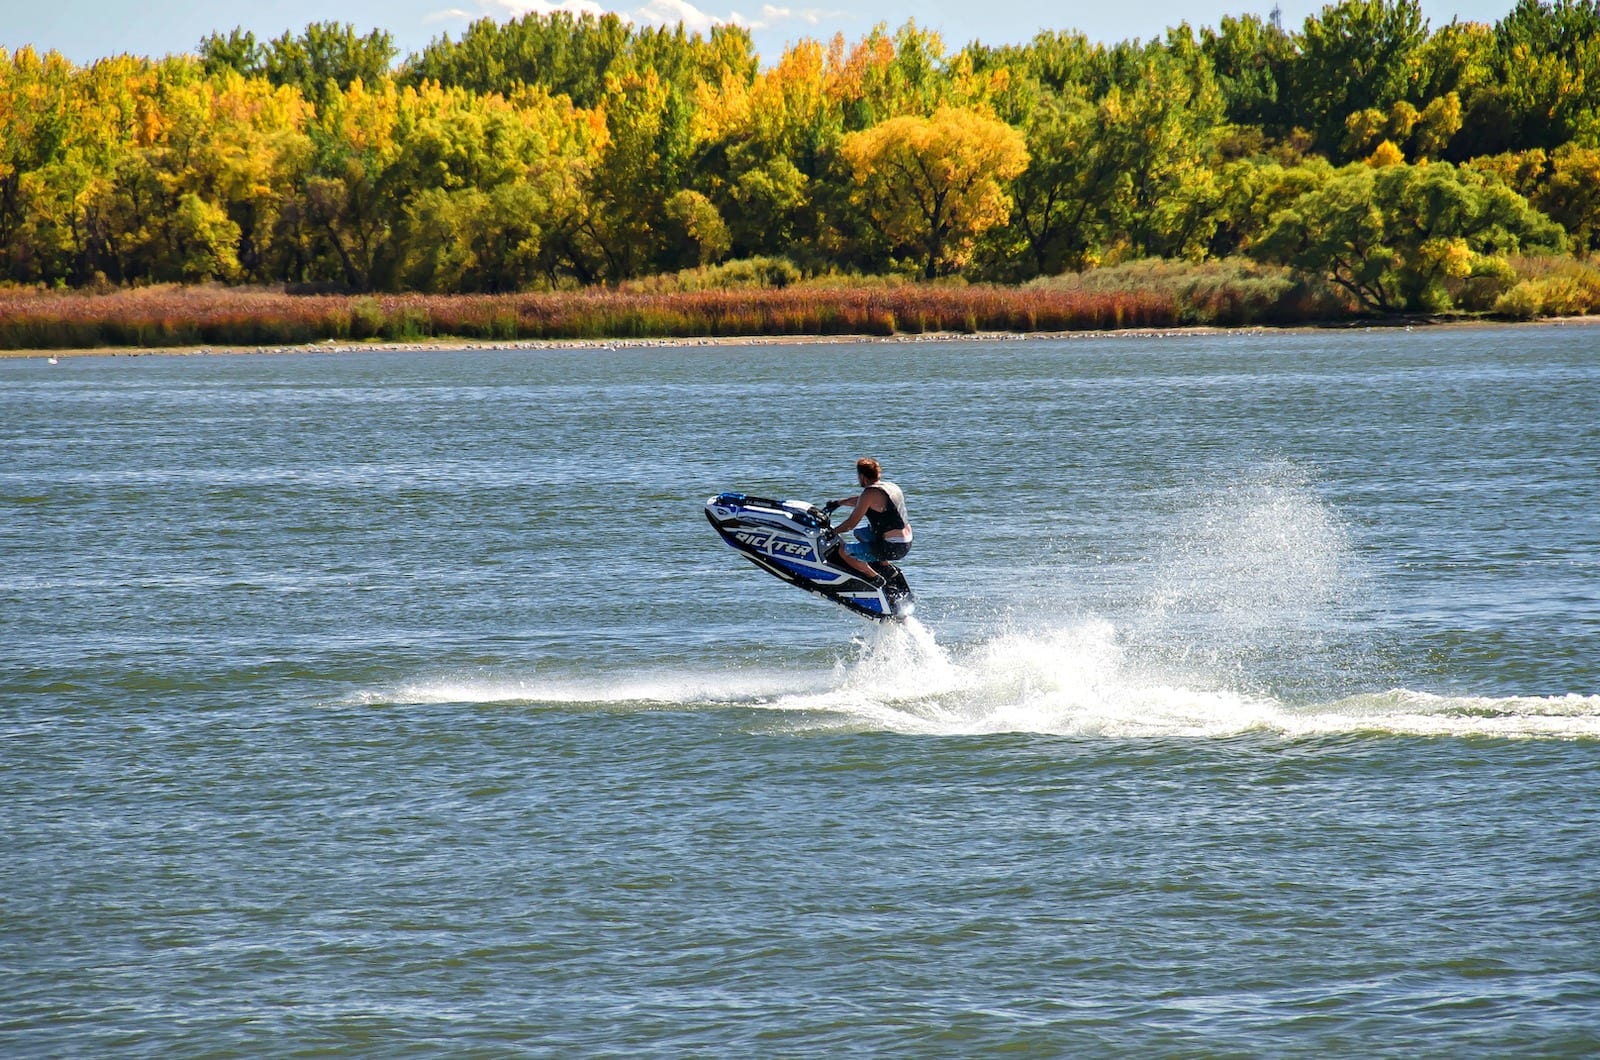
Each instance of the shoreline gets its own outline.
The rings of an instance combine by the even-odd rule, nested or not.
[[[282,355],[325,354],[331,355],[370,352],[409,353],[432,352],[444,353],[513,350],[575,350],[666,349],[880,344],[893,345],[963,341],[1013,341],[1085,339],[1099,337],[1177,337],[1181,335],[1237,333],[1242,334],[1289,330],[1252,327],[1234,329],[1199,326],[1192,328],[1159,328],[1056,332],[948,332],[882,336],[865,334],[843,335],[722,336],[596,339],[527,339],[505,340],[461,338],[438,338],[414,340],[324,340],[314,343],[249,346],[207,345],[172,347],[109,346],[75,349],[0,350],[0,360],[5,358]]]
[[[1501,329],[1600,325],[1600,316],[1571,316],[1522,321],[1462,320],[1398,320],[1378,323],[1342,322],[1337,324],[1227,327],[1208,325],[1027,332],[1005,331],[941,332],[889,335],[773,335],[595,339],[509,339],[439,338],[399,341],[378,339],[356,341],[328,339],[313,343],[256,345],[114,346],[71,348],[0,349],[0,360],[52,359],[92,357],[136,357],[241,356],[373,353],[456,353],[482,351],[601,350],[840,345],[906,345],[965,341],[977,342],[1077,341],[1112,338],[1178,338],[1220,335],[1303,334],[1333,331],[1412,330],[1416,328]]]

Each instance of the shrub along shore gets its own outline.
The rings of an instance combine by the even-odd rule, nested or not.
[[[333,341],[694,339],[739,337],[874,336],[993,332],[1030,333],[1211,326],[1215,327],[1324,325],[1373,321],[1335,287],[1298,278],[1286,269],[1239,262],[1192,264],[1150,261],[1015,286],[852,279],[773,283],[758,271],[698,270],[625,287],[493,295],[303,294],[272,287],[156,286],[100,292],[0,288],[0,350],[213,346],[244,347],[296,345]],[[1600,310],[1600,269],[1574,266],[1569,258],[1556,269],[1531,258],[1520,267],[1530,277],[1505,286],[1483,313],[1431,319],[1526,319],[1543,315],[1577,315]]]

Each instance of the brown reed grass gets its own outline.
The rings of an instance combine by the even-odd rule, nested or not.
[[[1048,332],[1163,327],[1197,323],[1302,322],[1328,310],[1321,304],[1295,304],[1291,285],[1230,291],[1226,276],[1209,286],[1151,282],[1151,276],[1135,275],[1122,283],[1057,282],[1024,286],[827,281],[761,288],[667,290],[634,288],[500,295],[301,295],[274,288],[158,286],[98,293],[0,287],[0,349],[295,345],[321,341],[456,339],[492,340],[872,335],[996,332]]]

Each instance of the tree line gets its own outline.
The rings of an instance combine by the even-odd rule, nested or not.
[[[108,58],[80,67],[55,54],[0,50],[0,281],[62,287],[210,282],[289,285],[355,291],[500,292],[609,284],[737,259],[786,259],[774,276],[835,271],[1016,282],[1150,257],[1198,262],[1240,256],[1317,275],[1367,310],[1443,309],[1509,284],[1515,254],[1589,255],[1600,248],[1600,0],[1522,0],[1498,23],[1427,26],[1416,0],[1341,0],[1291,28],[1251,15],[1109,46],[1051,31],[1022,46],[946,48],[938,35],[913,24],[856,40],[802,41],[764,67],[746,31],[724,26],[703,35],[560,13],[499,23],[487,18],[400,61],[389,34],[328,23],[266,42],[240,31],[209,36],[192,55]]]

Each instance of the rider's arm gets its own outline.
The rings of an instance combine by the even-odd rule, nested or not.
[[[871,507],[869,494],[876,487],[866,487],[859,495],[841,501],[841,507],[845,504],[853,504],[853,508],[850,514],[842,524],[835,528],[838,533],[843,534],[854,528],[862,519]]]

